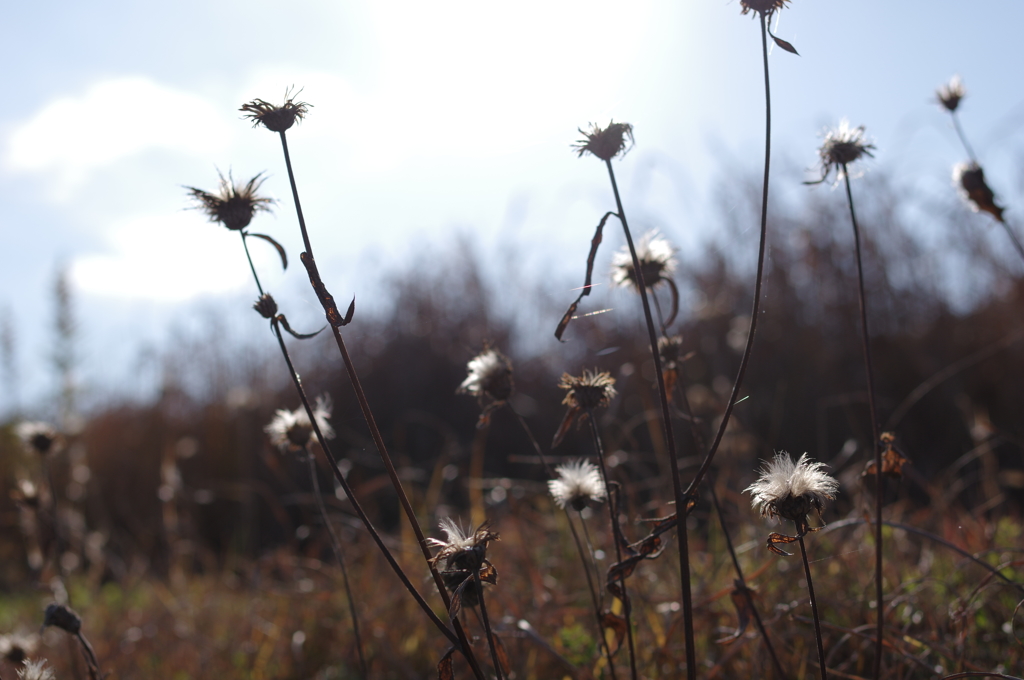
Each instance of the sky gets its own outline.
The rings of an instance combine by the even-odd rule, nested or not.
[[[335,296],[380,304],[379,275],[464,235],[472,238],[486,258],[498,258],[514,246],[524,268],[580,267],[597,218],[612,206],[606,173],[595,158],[577,158],[569,146],[590,122],[627,121],[635,126],[636,147],[615,165],[634,230],[659,228],[686,254],[697,252],[714,229],[716,186],[738,172],[754,172],[763,161],[764,92],[759,25],[735,0],[445,2],[263,0],[159,3],[100,0],[89,4],[45,1],[10,5],[0,29],[8,105],[0,108],[0,312],[15,331],[19,373],[18,394],[0,394],[0,409],[40,408],[55,387],[48,373],[55,272],[67,270],[77,304],[83,384],[110,390],[131,381],[139,348],[162,346],[171,327],[188,323],[204,308],[237,304],[242,332],[265,332],[265,322],[244,309],[256,293],[237,237],[190,209],[184,185],[215,190],[218,170],[243,181],[263,171],[265,193],[279,201],[272,214],[258,216],[251,227],[283,242],[296,265],[301,247],[277,136],[240,119],[239,105],[256,97],[279,103],[291,85],[312,105],[308,118],[288,134],[302,201],[322,274]],[[844,118],[865,128],[878,149],[867,171],[883,170],[936,193],[950,190],[950,166],[965,157],[948,119],[934,103],[934,89],[958,73],[969,89],[960,116],[997,192],[1008,193],[1024,148],[1024,95],[1016,69],[1023,61],[1024,2],[1008,0],[967,3],[948,0],[795,0],[776,16],[775,33],[797,46],[799,57],[774,48],[770,55],[774,159],[812,169],[822,130]],[[252,243],[257,268],[291,318],[315,321],[319,309],[298,266],[282,272],[272,249]]]

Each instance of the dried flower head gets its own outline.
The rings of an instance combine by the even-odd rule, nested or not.
[[[797,537],[791,537],[776,533],[769,535],[768,548],[780,554],[789,554],[774,547],[776,543],[793,543],[812,529],[806,516],[813,510],[820,516],[826,501],[834,499],[838,489],[838,482],[822,470],[826,467],[823,463],[810,461],[805,452],[795,464],[788,453],[780,452],[762,467],[759,479],[743,491],[752,493],[752,506],[764,517],[771,518],[780,517],[796,523]]]
[[[467,367],[468,374],[458,389],[458,393],[465,393],[481,398],[486,396],[497,401],[505,401],[510,397],[513,390],[513,372],[510,360],[500,352],[485,343],[483,350],[468,362]]]
[[[270,437],[271,443],[283,450],[297,451],[305,449],[313,438],[315,433],[305,408],[300,406],[296,411],[278,410],[273,420],[265,427],[265,431]],[[313,413],[317,424],[324,438],[329,439],[334,438],[334,432],[328,421],[331,415],[332,407],[329,395],[322,395],[317,398]]]
[[[782,9],[791,0],[740,0],[741,10],[741,15],[745,15],[753,11],[770,17],[774,12]]]
[[[645,285],[650,288],[664,281],[670,281],[669,276],[675,269],[677,262],[674,255],[676,250],[667,239],[656,230],[652,230],[645,233],[636,243],[636,252]],[[615,253],[612,262],[612,279],[618,286],[640,288],[629,246],[625,246]]]
[[[976,162],[972,162],[958,164],[953,170],[953,180],[964,200],[968,202],[974,212],[984,211],[992,215],[999,221],[1003,223],[1003,208],[995,203],[995,195],[986,182],[982,168]]]
[[[440,548],[431,560],[431,564],[435,566],[444,561],[440,574],[446,587],[452,594],[452,607],[448,614],[454,619],[463,605],[474,606],[478,604],[480,594],[476,587],[474,574],[479,574],[480,580],[493,585],[497,583],[497,571],[486,558],[486,551],[489,542],[499,540],[499,535],[489,529],[486,522],[482,524],[471,534],[465,531],[452,518],[444,518],[438,524],[448,539],[444,541],[432,538],[426,539],[429,546]]]
[[[212,193],[193,187],[185,187],[197,203],[196,208],[205,212],[211,222],[219,222],[229,230],[241,230],[249,225],[256,212],[269,210],[275,199],[259,196],[258,191],[264,180],[263,173],[258,174],[244,184],[235,184],[229,171],[228,179],[219,173],[219,189],[217,193]]]
[[[568,391],[562,402],[572,408],[587,410],[607,406],[617,393],[614,387],[615,379],[607,372],[588,371],[584,369],[582,375],[578,377],[564,373],[558,385],[561,388]]]
[[[64,604],[51,603],[45,610],[43,628],[53,626],[61,629],[73,635],[80,633],[82,622],[78,614]]]
[[[58,431],[50,424],[38,421],[34,422],[26,421],[18,424],[15,431],[24,446],[28,449],[40,455],[59,452],[63,446],[64,440]]]
[[[954,75],[948,83],[939,87],[936,92],[936,96],[939,104],[949,111],[952,112],[956,111],[960,102],[964,97],[966,93],[965,89],[959,75]]]
[[[578,511],[583,510],[589,502],[603,502],[607,497],[606,489],[597,466],[586,460],[579,460],[558,466],[555,470],[558,475],[557,479],[548,480],[548,488],[558,508],[564,508],[568,505]]]
[[[45,660],[40,659],[35,661],[25,661],[23,668],[17,670],[18,676],[20,680],[54,680],[55,676],[53,670],[48,667]]]
[[[311,105],[305,102],[295,102],[294,97],[300,93],[291,94],[290,87],[285,93],[284,102],[280,107],[261,99],[255,99],[243,105],[239,110],[245,113],[244,117],[252,120],[255,127],[261,124],[273,132],[284,132],[306,116]]]
[[[579,423],[594,408],[607,406],[617,393],[614,387],[615,379],[607,372],[589,371],[584,369],[583,374],[578,377],[564,373],[557,387],[568,390],[562,402],[569,407],[553,440],[552,447],[558,446],[575,420],[579,417]]]
[[[679,369],[686,357],[682,354],[683,348],[683,340],[681,336],[661,336],[658,340],[658,350],[662,366],[663,379],[665,383],[665,387],[670,403],[673,399],[675,388],[678,381]]]
[[[9,664],[17,666],[22,663],[30,656],[34,654],[38,646],[39,640],[38,635],[25,635],[14,633],[0,636],[0,657],[4,658]]]
[[[278,309],[277,303],[269,293],[263,293],[253,306],[254,309],[263,317],[267,319],[272,319],[277,315]]]
[[[840,181],[844,178],[847,171],[847,165],[859,160],[862,156],[873,157],[871,150],[875,149],[874,145],[867,142],[863,125],[853,129],[847,120],[843,119],[837,128],[826,130],[824,141],[819,150],[820,161],[822,168],[822,179],[807,184],[817,184],[826,181],[834,168],[837,172],[836,181]]]
[[[610,121],[607,127],[602,128],[597,124],[591,122],[589,131],[584,131],[581,127],[578,131],[585,137],[572,146],[577,152],[580,157],[585,153],[589,153],[605,161],[609,161],[616,156],[620,154],[624,155],[634,145],[633,129],[632,125],[627,123],[617,123]]]

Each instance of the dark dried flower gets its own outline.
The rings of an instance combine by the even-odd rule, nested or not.
[[[941,106],[951,112],[956,111],[960,102],[964,97],[966,93],[965,89],[959,75],[954,75],[948,83],[940,86],[936,92],[937,99]]]
[[[677,262],[674,256],[676,251],[669,241],[655,229],[644,234],[637,242],[635,247],[645,285],[650,288],[664,281],[672,281],[668,276],[674,272]],[[633,260],[627,245],[613,255],[612,266],[612,279],[618,286],[639,288]]]
[[[557,506],[564,509],[567,505],[578,511],[583,510],[589,502],[602,502],[608,497],[599,469],[587,460],[578,460],[558,466],[555,470],[559,478],[548,481],[548,488]]]
[[[18,424],[15,431],[25,447],[40,455],[45,455],[59,452],[63,446],[64,440],[58,431],[50,424],[43,422],[31,422],[27,421]]]
[[[806,184],[818,184],[826,181],[834,168],[837,172],[836,181],[844,179],[848,165],[858,160],[863,156],[873,157],[871,150],[875,149],[874,145],[867,142],[864,134],[865,130],[863,126],[852,128],[848,121],[843,119],[837,128],[826,131],[824,142],[818,151],[822,168],[822,179]]]
[[[620,154],[624,155],[634,145],[633,129],[632,125],[627,123],[617,123],[610,121],[607,127],[603,128],[591,122],[589,131],[578,130],[585,137],[572,146],[577,152],[580,157],[585,153],[589,153],[605,161],[609,161],[616,156]]]
[[[277,303],[269,293],[262,294],[253,307],[260,315],[267,319],[272,319],[277,315],[278,309]]]
[[[244,117],[252,120],[255,127],[261,124],[271,131],[281,133],[293,126],[297,120],[301,121],[306,115],[311,105],[305,102],[296,102],[288,89],[285,94],[285,101],[280,107],[261,99],[255,99],[243,105],[239,110],[246,113]]]
[[[682,336],[663,336],[658,338],[658,350],[662,365],[663,378],[669,401],[672,401],[676,385],[678,381],[679,369],[685,358],[682,354]]]
[[[73,635],[77,635],[81,629],[81,619],[77,613],[65,605],[54,603],[47,606],[45,611],[43,627],[53,626],[61,629]]]
[[[895,446],[895,434],[891,432],[883,432],[879,438],[881,444],[884,448],[882,455],[882,473],[887,476],[897,478],[902,478],[902,469],[909,461],[907,457]],[[876,465],[874,460],[870,460],[866,466],[862,476],[876,475]]]
[[[790,0],[741,0],[741,15],[745,15],[752,11],[764,14],[769,17],[776,11],[783,9]]]
[[[582,419],[594,408],[607,406],[617,393],[614,387],[615,379],[607,372],[590,372],[584,368],[583,374],[578,377],[564,373],[557,387],[568,390],[562,403],[569,407],[553,440],[552,447],[558,446],[571,426],[578,416]]]
[[[229,230],[241,230],[249,225],[256,212],[261,211],[269,211],[274,199],[258,196],[257,193],[264,180],[263,173],[256,175],[245,184],[234,184],[231,174],[226,178],[219,173],[219,189],[217,193],[210,193],[194,187],[185,187],[197,202],[197,208],[204,211],[212,222],[219,222]]]
[[[996,204],[994,193],[986,182],[982,168],[976,162],[972,162],[958,164],[953,170],[953,179],[963,199],[967,201],[975,212],[983,211],[992,215],[1000,222],[1004,221],[1003,216],[1004,208]]]
[[[270,437],[271,443],[282,450],[300,451],[307,447],[313,438],[315,433],[305,408],[301,406],[293,412],[283,409],[277,411],[275,417],[264,429]],[[330,396],[325,394],[317,398],[314,410],[314,417],[323,437],[331,440],[334,436],[334,432],[328,421],[331,415],[332,407]]]
[[[486,558],[487,543],[500,539],[499,534],[490,530],[486,522],[482,524],[471,534],[464,531],[452,518],[443,518],[438,525],[446,535],[447,541],[431,538],[426,539],[429,546],[441,548],[430,561],[436,567],[440,561],[444,562],[440,574],[446,587],[452,594],[452,608],[449,612],[450,618],[455,618],[463,605],[476,606],[479,602],[480,594],[476,587],[474,574],[478,574],[482,583],[497,584],[497,573],[493,566]]]

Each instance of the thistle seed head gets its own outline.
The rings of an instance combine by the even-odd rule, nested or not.
[[[264,180],[263,173],[258,174],[244,184],[235,184],[229,171],[228,179],[219,173],[219,189],[217,193],[212,193],[193,187],[185,187],[198,205],[194,206],[206,214],[211,222],[218,222],[230,230],[241,230],[248,226],[255,214],[260,211],[269,211],[274,199],[259,196],[258,191]]]
[[[809,184],[815,184],[824,182],[835,168],[837,173],[836,182],[844,179],[847,166],[864,156],[873,157],[872,151],[876,147],[866,141],[864,125],[853,129],[847,120],[843,119],[837,128],[826,130],[823,142],[819,150],[819,156],[822,169],[822,178]]]
[[[511,396],[513,389],[513,372],[510,360],[500,352],[485,343],[483,350],[467,363],[468,374],[458,389],[458,393],[470,394],[479,398],[487,396],[496,401],[503,402]]]
[[[557,506],[564,509],[567,505],[578,511],[583,510],[589,502],[603,502],[608,496],[599,469],[588,460],[578,460],[556,467],[555,471],[558,475],[557,479],[548,480],[548,488]]]
[[[644,234],[637,242],[635,248],[644,282],[649,289],[671,276],[677,265],[677,261],[674,257],[676,250],[667,239],[655,229]],[[631,253],[627,245],[616,252],[612,261],[612,281],[622,287],[632,287],[640,289]]]
[[[564,373],[557,387],[567,390],[562,403],[573,409],[580,409],[586,411],[599,407],[607,406],[617,393],[614,387],[615,379],[607,372],[588,371],[584,369],[582,375],[578,377]]]
[[[994,216],[998,221],[1003,222],[1003,216],[1004,208],[996,204],[994,193],[987,184],[982,168],[974,161],[960,164],[954,167],[953,177],[954,183],[963,199],[968,202],[974,212],[984,211]]]
[[[791,0],[741,0],[741,15],[745,15],[752,11],[763,14],[769,17],[776,11],[781,10]]]
[[[658,338],[658,351],[664,368],[669,369],[676,369],[682,358],[682,348],[683,340],[681,336],[676,335],[674,336],[663,336]]]
[[[10,664],[16,666],[22,663],[30,656],[35,653],[39,640],[38,635],[24,635],[12,633],[0,636],[0,657],[4,658]]]
[[[964,97],[966,93],[965,89],[959,75],[954,75],[948,83],[939,87],[936,92],[938,103],[950,112],[956,111],[960,102]]]
[[[610,121],[607,127],[602,128],[597,124],[591,123],[588,131],[578,130],[585,137],[572,146],[581,158],[587,152],[605,161],[609,161],[617,155],[625,155],[634,144],[633,125],[626,123],[617,123]]]
[[[436,567],[439,562],[443,561],[443,567],[440,572],[445,587],[454,594],[459,594],[459,608],[462,604],[473,606],[479,603],[479,593],[476,588],[474,573],[479,574],[481,582],[495,584],[497,580],[497,572],[486,558],[486,551],[489,542],[499,540],[499,535],[489,529],[486,522],[480,525],[471,535],[465,531],[451,518],[444,518],[438,524],[448,539],[444,541],[431,538],[426,539],[427,545],[440,549],[430,561]]]
[[[824,472],[825,464],[818,462],[812,462],[805,452],[795,464],[789,454],[783,451],[776,454],[773,460],[765,463],[760,472],[760,478],[743,491],[752,493],[752,506],[765,518],[781,517],[795,522],[799,527],[807,524],[806,518],[811,510],[821,513],[827,500],[833,500],[838,490],[838,481]]]
[[[55,676],[53,670],[48,667],[45,660],[40,659],[35,661],[29,660],[24,662],[24,667],[17,670],[18,676],[20,680],[54,680]]]
[[[278,410],[272,421],[265,427],[265,431],[270,437],[271,443],[282,450],[299,451],[305,449],[314,437],[315,432],[304,407],[300,406],[296,411]],[[325,440],[334,438],[334,432],[328,421],[331,415],[332,407],[330,396],[325,394],[318,397],[313,411],[316,422]]]
[[[284,132],[306,116],[311,105],[305,102],[296,102],[289,88],[285,93],[284,103],[279,107],[261,99],[255,99],[241,106],[239,110],[245,113],[244,117],[252,120],[254,128],[261,125],[274,132]]]
[[[44,422],[31,422],[27,421],[18,424],[15,431],[25,448],[42,456],[59,452],[63,447],[64,439],[52,425]]]

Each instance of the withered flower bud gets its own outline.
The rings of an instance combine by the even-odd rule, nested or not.
[[[205,212],[211,222],[218,222],[230,230],[241,230],[249,225],[256,212],[269,211],[274,199],[259,196],[257,192],[264,180],[263,173],[257,174],[245,184],[234,184],[230,172],[228,178],[219,173],[219,189],[217,193],[212,193],[193,187],[185,187],[197,203],[196,208]]]
[[[984,211],[994,216],[998,221],[1003,222],[1003,208],[995,203],[994,192],[987,184],[982,168],[974,161],[967,163],[959,164],[954,169],[953,178],[962,196],[970,205],[975,212]]]
[[[835,168],[837,172],[836,177],[837,182],[844,179],[847,166],[864,156],[873,157],[871,151],[875,149],[874,145],[867,142],[865,138],[865,130],[863,126],[855,128],[851,127],[848,121],[843,119],[837,128],[826,131],[824,141],[819,149],[819,156],[822,169],[822,179],[805,184],[816,184],[824,182]]]
[[[64,444],[64,439],[52,425],[44,422],[21,422],[16,428],[16,433],[26,448],[42,456],[59,452]]]
[[[295,102],[294,97],[290,95],[290,91],[286,91],[284,103],[279,107],[261,99],[255,99],[243,105],[239,110],[245,112],[245,117],[253,121],[254,127],[261,125],[274,132],[284,132],[306,116],[311,105],[305,102]]]
[[[46,607],[43,628],[51,626],[57,627],[73,635],[77,635],[80,631],[82,622],[78,614],[68,607],[57,603],[52,603]]]
[[[959,75],[954,75],[951,79],[948,84],[940,86],[936,92],[937,99],[941,106],[951,112],[956,111],[960,102],[964,97],[966,93],[965,89]]]
[[[776,11],[782,9],[790,0],[741,0],[741,15],[745,15],[752,11],[767,15],[769,17]]]
[[[272,319],[277,315],[278,309],[277,303],[269,293],[265,293],[254,303],[253,307],[260,315],[267,319]]]
[[[607,162],[619,154],[625,155],[634,143],[633,126],[627,123],[617,123],[610,121],[607,127],[603,128],[596,124],[591,123],[589,131],[578,130],[585,137],[572,146],[577,152],[580,157],[585,153],[589,153]]]

